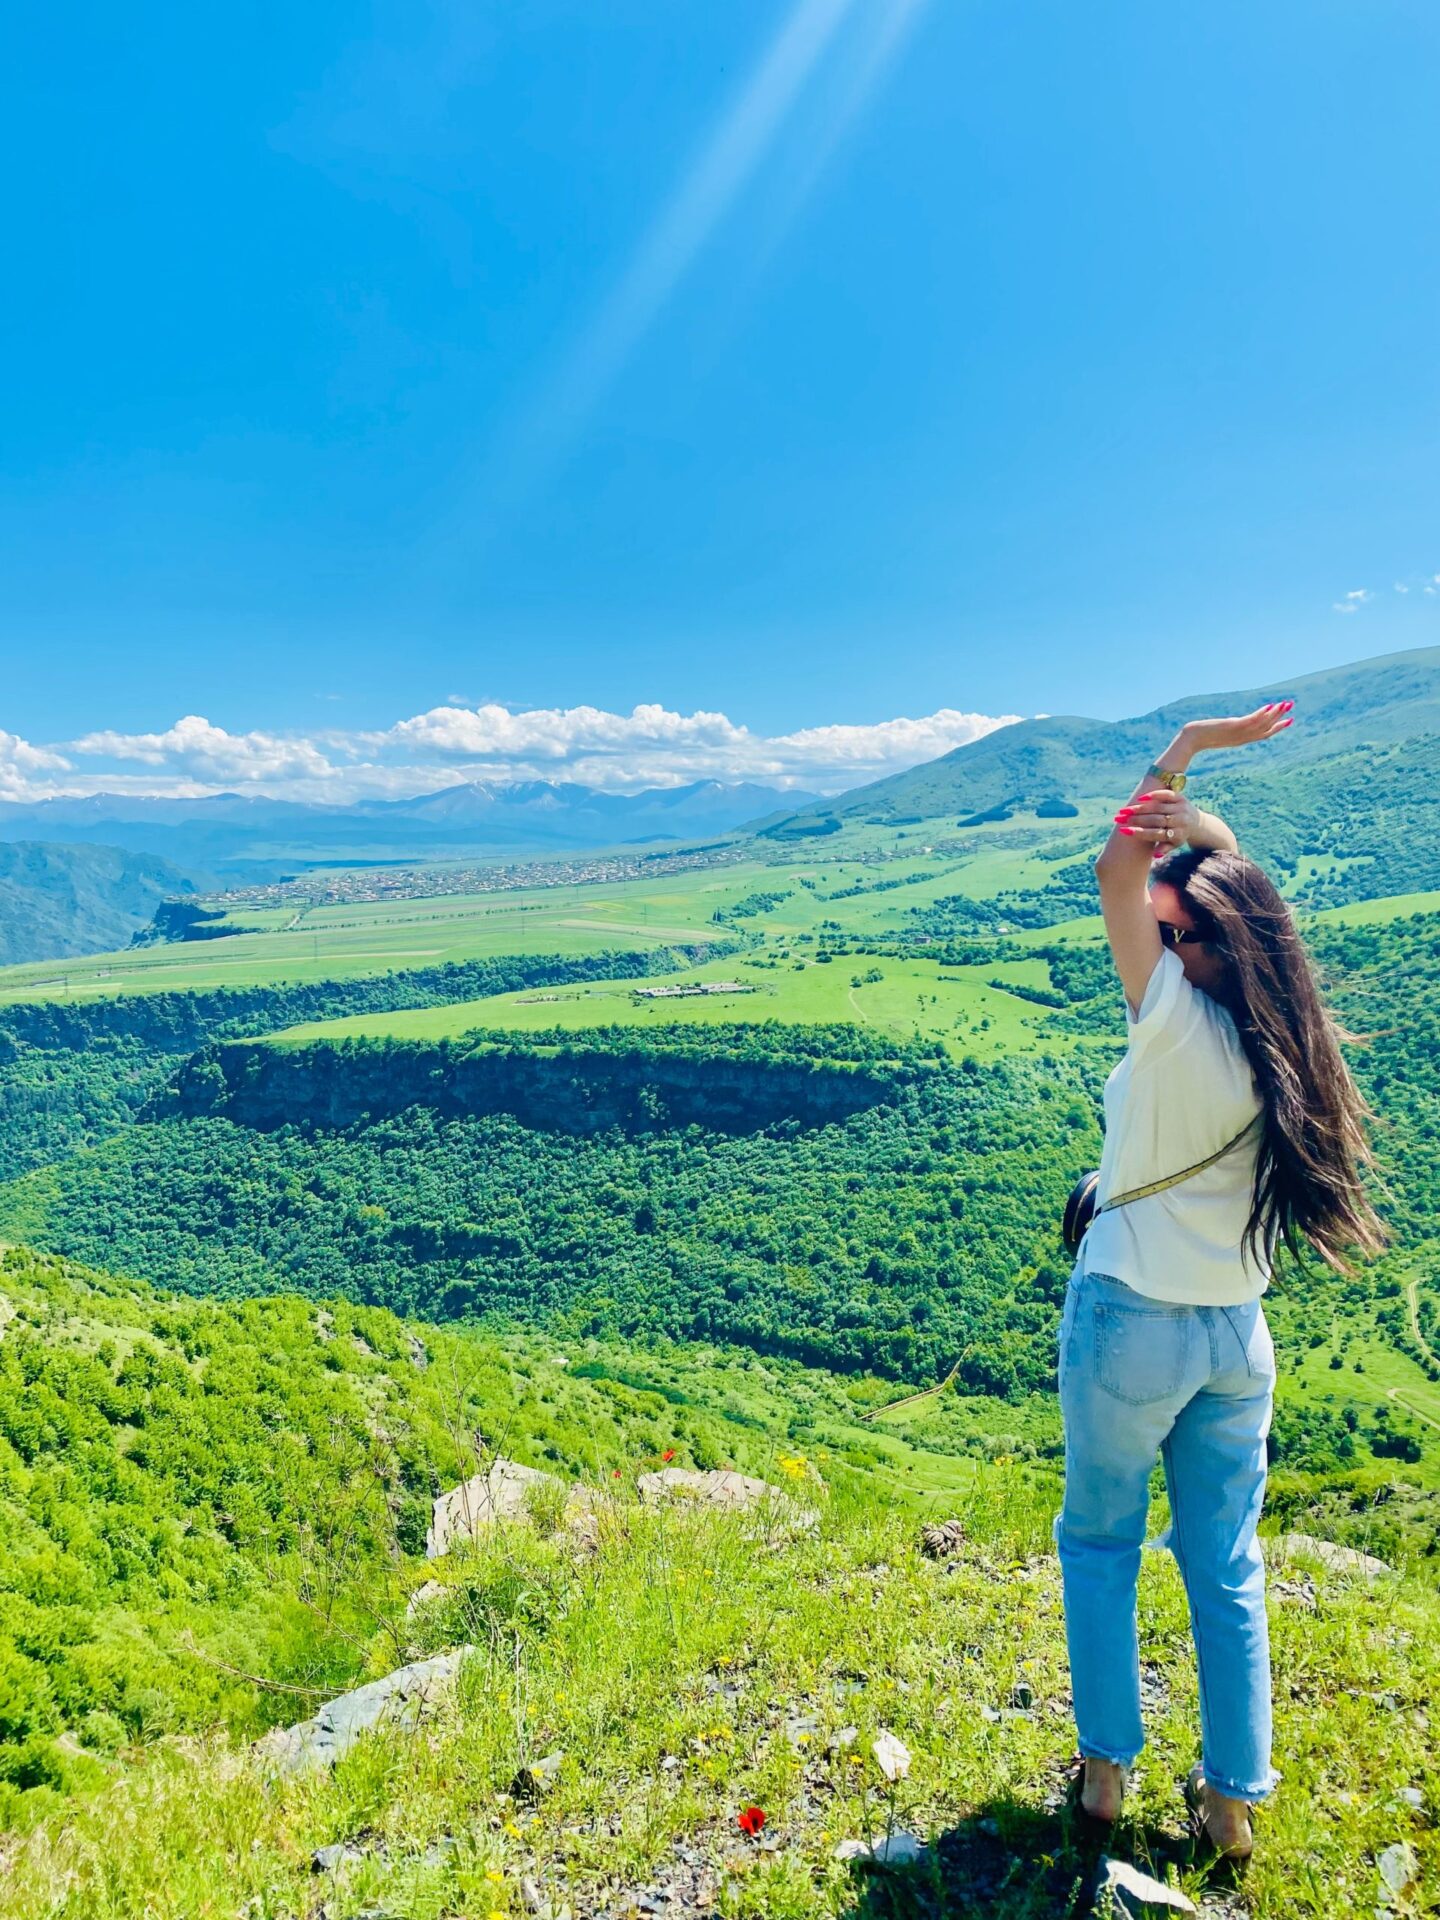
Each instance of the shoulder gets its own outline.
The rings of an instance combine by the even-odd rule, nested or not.
[[[1162,1041],[1171,1042],[1195,1018],[1191,1001],[1197,996],[1185,976],[1183,965],[1173,950],[1166,948],[1161,951],[1136,1011],[1132,1013],[1127,1004],[1126,1011],[1129,1043],[1132,1054],[1146,1053]]]
[[[1178,954],[1167,948],[1161,952],[1137,1013],[1129,1017],[1129,1046],[1133,1056],[1151,1058],[1181,1049],[1243,1063],[1244,1049],[1232,1016],[1221,1004],[1189,982]]]

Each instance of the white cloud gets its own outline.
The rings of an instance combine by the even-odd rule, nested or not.
[[[258,732],[234,735],[199,716],[186,715],[163,732],[130,734],[111,731],[92,732],[68,744],[73,753],[174,769],[201,781],[255,783],[291,779],[323,780],[333,772],[330,762],[311,741]]]
[[[1333,610],[1345,614],[1352,614],[1374,598],[1373,590],[1361,589],[1348,591],[1342,600],[1333,603]]]
[[[468,758],[561,761],[582,751],[619,752],[638,749],[733,748],[750,738],[744,728],[737,728],[722,714],[701,711],[685,716],[656,705],[637,705],[627,717],[589,706],[515,711],[493,702],[473,708],[447,705],[398,723],[384,734],[364,736],[369,746],[391,745],[428,755]]]
[[[197,715],[187,715],[160,731],[99,730],[53,748],[36,747],[0,732],[0,799],[26,800],[109,791],[189,797],[230,789],[273,797],[336,804],[368,798],[398,798],[472,780],[496,784],[535,779],[566,781],[615,792],[682,785],[702,778],[835,793],[939,756],[1016,719],[943,709],[929,715],[859,723],[828,723],[777,735],[760,734],[717,711],[680,712],[645,702],[623,714],[596,707],[517,709],[489,700],[480,704],[447,703],[373,731],[318,730],[306,735],[258,731],[233,733]]]
[[[36,747],[19,736],[0,728],[0,799],[24,800],[28,796],[37,775],[66,770],[69,764],[63,756],[51,750]]]

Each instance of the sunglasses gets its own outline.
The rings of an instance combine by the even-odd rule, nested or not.
[[[1172,949],[1178,947],[1187,940],[1199,945],[1206,944],[1204,937],[1195,929],[1188,929],[1162,921],[1158,923],[1162,944]]]

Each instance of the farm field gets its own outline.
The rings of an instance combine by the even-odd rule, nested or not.
[[[1049,977],[1040,959],[948,968],[927,960],[842,955],[827,964],[810,959],[771,959],[763,956],[713,961],[682,973],[645,978],[643,989],[734,981],[749,991],[701,998],[651,998],[629,981],[527,991],[415,1011],[359,1016],[291,1028],[276,1036],[276,1044],[297,1045],[320,1039],[387,1037],[428,1041],[457,1037],[477,1028],[522,1033],[558,1028],[577,1032],[618,1023],[633,1024],[641,1034],[647,1025],[771,1020],[799,1024],[854,1022],[898,1036],[940,1040],[951,1055],[991,1058],[1040,1050],[1068,1051],[1081,1042],[1049,1027],[1047,1011],[990,982],[1045,988]]]
[[[1358,926],[1378,925],[1419,914],[1440,913],[1440,892],[1428,891],[1381,897],[1321,911],[1314,917],[1323,924]]]
[[[281,930],[238,934],[220,939],[171,944],[8,969],[0,974],[0,1002],[63,998],[103,998],[122,993],[211,989],[338,979],[528,952],[586,954],[621,947],[632,950],[715,936],[708,909],[668,901],[663,917],[652,914],[646,900],[582,899],[557,889],[534,895],[482,895],[462,903],[444,899],[403,902],[362,915],[357,908],[331,909],[339,921],[325,921],[322,910]]]
[[[587,954],[611,949],[644,950],[749,932],[780,939],[817,934],[826,921],[853,935],[895,934],[910,913],[960,891],[983,900],[1006,888],[1044,884],[1058,859],[1052,838],[1036,828],[957,830],[951,820],[932,823],[936,840],[943,830],[952,847],[928,852],[920,829],[857,829],[817,861],[812,850],[767,853],[767,857],[664,877],[294,908],[242,908],[231,917],[247,930],[212,939],[142,947],[0,969],[0,1002],[94,998],[146,991],[190,991],[347,978],[519,953]],[[883,863],[843,855],[885,852]],[[741,908],[732,925],[716,921]],[[1048,840],[1049,860],[1036,850]]]

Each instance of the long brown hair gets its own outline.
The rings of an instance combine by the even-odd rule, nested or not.
[[[1304,1239],[1333,1270],[1349,1273],[1348,1252],[1377,1253],[1387,1237],[1364,1186],[1360,1171],[1372,1158],[1365,1126],[1373,1117],[1341,1054],[1340,1041],[1355,1038],[1338,1027],[1323,1002],[1314,971],[1288,905],[1264,871],[1247,857],[1224,850],[1183,849],[1155,868],[1155,879],[1176,889],[1202,937],[1224,964],[1224,980],[1216,996],[1233,1017],[1264,1107],[1253,1202],[1243,1244],[1253,1256],[1280,1235],[1297,1258]]]

